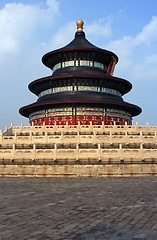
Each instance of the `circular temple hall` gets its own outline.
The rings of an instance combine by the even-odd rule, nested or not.
[[[76,124],[87,125],[91,124],[94,125],[111,125],[116,123],[117,125],[132,124],[132,117],[139,115],[142,111],[140,107],[126,102],[123,100],[123,96],[131,90],[132,84],[127,80],[113,76],[115,67],[118,61],[117,55],[112,52],[97,47],[90,43],[86,38],[83,29],[84,22],[81,20],[77,20],[77,29],[74,40],[64,47],[47,53],[42,57],[42,61],[45,66],[51,69],[53,75],[38,79],[30,83],[28,87],[31,92],[35,94],[38,98],[36,102],[19,109],[20,114],[28,118],[30,122],[30,125],[66,125],[67,123],[70,125],[78,125]]]

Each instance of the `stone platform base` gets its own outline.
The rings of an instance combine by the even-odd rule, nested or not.
[[[40,164],[33,164],[29,165],[23,164],[25,165],[19,164],[4,164],[0,165],[0,177],[117,177],[140,176],[152,176],[152,175],[156,176],[157,174],[157,164],[149,163],[150,164],[145,163],[137,164],[126,164],[121,163],[121,164],[105,164],[84,165],[80,164],[68,165],[57,165],[59,164],[52,165],[44,164],[46,165]]]
[[[120,125],[81,125],[76,125],[72,126],[68,124],[64,126],[53,125],[51,126],[12,126],[3,133],[0,131],[0,176],[29,177],[88,177],[131,176],[148,176],[157,175],[157,127],[149,126],[140,126]]]

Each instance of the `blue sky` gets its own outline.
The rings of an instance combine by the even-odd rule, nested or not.
[[[119,61],[114,72],[114,76],[120,77],[126,79],[132,83],[133,87],[132,91],[124,96],[124,100],[142,107],[142,114],[134,118],[133,123],[137,122],[141,125],[146,125],[146,121],[151,125],[157,125],[157,40],[157,0],[111,0],[113,1],[100,0],[94,1],[86,0],[31,0],[11,1],[0,0],[0,80],[1,84],[0,107],[0,129],[4,129],[5,125],[11,126],[9,124],[20,125],[22,122],[25,126],[29,124],[28,119],[19,115],[18,111],[20,107],[31,103],[37,100],[37,97],[28,91],[28,84],[38,78],[45,76],[51,75],[51,71],[41,63],[41,57],[46,53],[54,49],[64,46],[73,39],[76,29],[75,21],[78,19],[83,19],[85,23],[84,30],[89,41],[98,46],[114,52],[118,55]]]

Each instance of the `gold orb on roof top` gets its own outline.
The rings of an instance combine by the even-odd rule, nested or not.
[[[83,30],[84,21],[82,20],[78,20],[76,21],[77,29],[78,32],[84,31]]]

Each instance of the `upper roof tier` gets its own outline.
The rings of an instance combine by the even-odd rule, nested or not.
[[[49,52],[42,57],[42,61],[44,65],[53,70],[54,65],[61,62],[78,59],[86,60],[90,60],[102,63],[103,64],[107,67],[108,67],[112,59],[116,64],[118,61],[118,59],[117,55],[110,51],[99,48],[92,44],[86,39],[85,34],[83,31],[83,23],[85,23],[81,20],[79,20],[75,23],[77,23],[77,33],[76,31],[74,40],[64,47],[57,50],[56,50]]]

